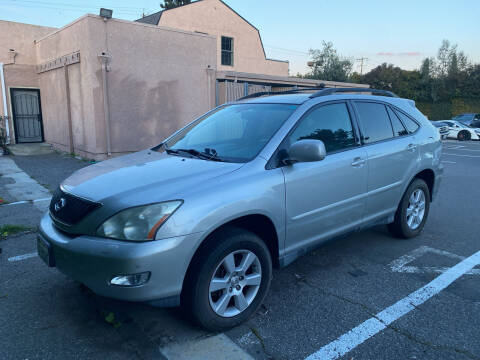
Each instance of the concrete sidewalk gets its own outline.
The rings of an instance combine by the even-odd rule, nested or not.
[[[31,228],[37,226],[41,216],[48,208],[52,192],[59,186],[60,182],[76,170],[88,165],[88,162],[75,159],[68,155],[55,153],[46,155],[24,156],[0,156],[0,225],[13,225]]]

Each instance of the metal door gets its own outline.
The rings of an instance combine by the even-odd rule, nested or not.
[[[15,137],[17,143],[24,143],[41,142],[44,140],[43,135],[43,130],[40,99],[40,93],[38,89],[11,89],[11,94],[13,118],[15,129]]]

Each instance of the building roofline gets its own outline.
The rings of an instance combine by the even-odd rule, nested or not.
[[[290,63],[290,61],[288,60],[283,60],[268,58],[265,59],[269,61],[281,62],[286,63]]]
[[[113,18],[108,20],[109,22],[111,21],[123,23],[132,25],[137,26],[141,26],[167,31],[182,33],[190,35],[205,37],[210,37],[208,38],[216,39],[216,37],[212,35],[208,34],[198,33],[176,28],[161,26],[154,25],[146,23],[139,22],[121,19]],[[87,18],[93,18],[103,20],[102,16],[91,14],[86,14],[68,24],[36,40],[35,39],[35,43],[42,41],[53,35],[58,33],[63,30],[74,25],[79,22]]]
[[[265,60],[269,60],[283,62],[288,62],[288,61],[272,59],[267,58],[261,35],[259,29],[250,22],[222,0],[219,0],[223,5],[233,12],[249,25],[257,31],[260,41]],[[198,3],[204,0],[198,0],[190,3],[181,5],[174,8],[169,9],[165,9],[152,14],[148,15],[143,18],[141,18],[134,21],[137,22],[142,22],[141,20],[147,17],[148,17],[159,14],[159,16],[158,21],[156,25],[158,25],[160,22],[162,14],[167,11],[172,10],[197,3]]]
[[[287,76],[281,76],[260,74],[240,72],[230,71],[216,71],[216,78],[219,80],[224,80],[254,82],[266,82],[274,84],[296,85],[301,86],[315,87],[321,85],[319,84],[324,83],[326,87],[346,87],[367,88],[371,87],[367,84],[352,83],[321,80],[313,79],[309,79]]]
[[[15,21],[5,20],[0,19],[0,22],[10,23],[17,24],[25,25],[33,27],[44,28],[54,30],[59,28],[48,26],[38,25]]]

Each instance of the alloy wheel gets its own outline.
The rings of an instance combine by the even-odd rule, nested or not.
[[[252,252],[248,250],[237,250],[224,257],[217,266],[210,281],[209,288],[209,300],[212,310],[218,315],[222,317],[232,317],[237,315],[244,311],[254,300],[259,290],[262,278],[261,264],[257,256]]]
[[[416,189],[411,195],[409,199],[409,203],[406,210],[406,214],[407,224],[412,231],[418,228],[422,222],[425,214],[425,192],[421,189]]]

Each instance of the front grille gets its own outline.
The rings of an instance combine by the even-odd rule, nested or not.
[[[101,204],[77,197],[62,191],[60,187],[54,192],[50,205],[50,213],[53,218],[67,225],[74,225],[82,219],[92,211],[100,207]]]

